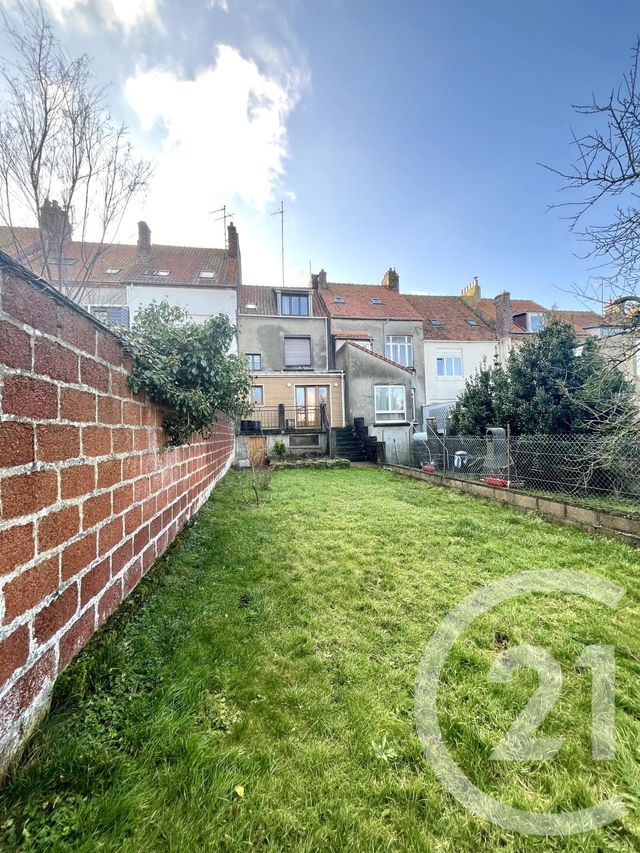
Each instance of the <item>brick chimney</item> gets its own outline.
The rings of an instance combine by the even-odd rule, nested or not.
[[[144,221],[138,221],[138,238],[137,243],[138,257],[142,260],[146,260],[150,258],[151,254],[151,233],[148,224]]]
[[[322,268],[318,274],[318,287],[321,289],[327,289],[327,272]]]
[[[481,290],[478,277],[474,276],[470,284],[461,290],[461,296],[464,300],[474,304],[479,302],[481,298]]]
[[[494,298],[496,321],[496,337],[500,340],[510,337],[512,333],[513,321],[513,315],[509,291],[504,291]]]
[[[395,269],[390,267],[385,273],[383,277],[381,282],[382,286],[387,288],[392,291],[399,292],[399,276]]]
[[[71,238],[71,230],[69,220],[68,211],[61,207],[56,200],[52,201],[46,198],[40,210],[39,225],[44,237],[51,243],[59,246],[67,240]]]
[[[238,233],[235,226],[232,222],[227,226],[228,246],[228,254],[229,258],[238,259],[240,254]]]

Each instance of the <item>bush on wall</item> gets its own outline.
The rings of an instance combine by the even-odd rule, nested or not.
[[[236,329],[227,316],[220,314],[201,324],[192,323],[186,310],[163,301],[151,304],[137,312],[131,330],[121,330],[134,357],[134,364],[129,383],[134,393],[144,389],[153,401],[172,410],[165,417],[164,426],[171,444],[183,444],[194,434],[207,431],[214,421],[216,408],[232,416],[248,414],[251,380],[245,359],[241,355],[229,353],[229,349],[235,337]]]

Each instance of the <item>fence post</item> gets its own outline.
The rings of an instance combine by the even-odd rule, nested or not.
[[[278,428],[281,432],[285,432],[285,406],[281,402],[278,406]]]

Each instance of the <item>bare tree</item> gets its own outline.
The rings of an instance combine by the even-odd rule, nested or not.
[[[147,187],[151,165],[134,157],[125,126],[113,123],[105,99],[105,90],[97,85],[89,56],[71,57],[39,7],[35,9],[19,3],[17,17],[2,16],[3,27],[12,50],[12,58],[0,67],[1,98],[0,109],[0,221],[9,229],[8,249],[24,264],[75,299],[80,299],[106,244],[114,240],[131,199]],[[38,227],[38,237],[29,244],[19,226],[29,225]],[[70,257],[65,251],[73,229],[79,249]],[[95,237],[91,243],[87,239],[90,232]]]

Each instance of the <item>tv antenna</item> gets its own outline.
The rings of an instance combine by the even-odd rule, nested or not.
[[[277,215],[281,216],[281,254],[282,276],[282,286],[285,286],[284,256],[284,208],[283,201],[281,201],[280,207],[278,210],[271,213],[272,216]]]
[[[214,222],[223,221],[224,237],[225,249],[228,249],[227,218],[233,217],[234,213],[227,213],[226,205],[224,205],[220,208],[210,212],[211,214],[222,213],[222,215],[214,220]]]

